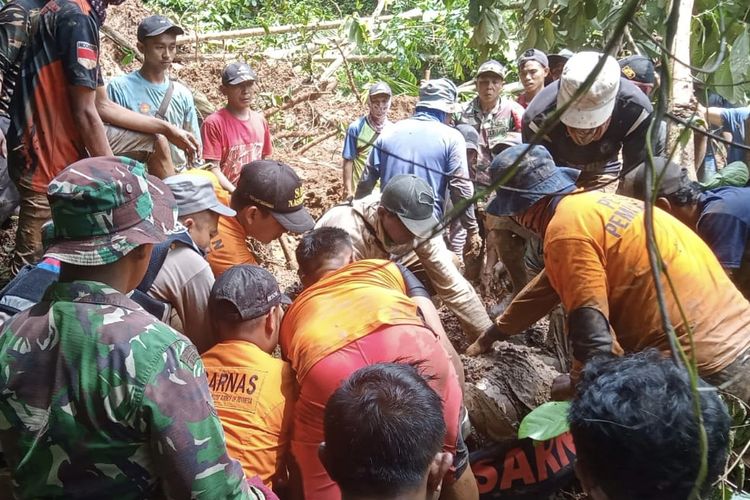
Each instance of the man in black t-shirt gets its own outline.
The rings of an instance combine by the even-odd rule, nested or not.
[[[620,76],[620,67],[614,58],[594,52],[581,52],[571,57],[564,69],[560,80],[544,88],[531,103],[524,114],[522,131],[524,142],[531,142],[541,129],[543,123],[559,108],[571,100],[574,94],[587,78],[601,57],[607,57],[606,61],[590,88],[574,101],[550,131],[543,135],[539,143],[549,150],[557,165],[575,168],[582,171],[578,181],[581,186],[607,187],[608,191],[616,189],[616,183],[610,181],[621,172],[618,157],[622,151],[623,168],[628,171],[644,161],[646,154],[646,140],[653,113],[653,109],[646,95],[633,84]]]

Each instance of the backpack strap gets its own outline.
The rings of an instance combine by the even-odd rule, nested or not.
[[[155,115],[155,118],[163,120],[168,121],[166,117],[167,112],[172,99],[172,97],[174,90],[174,82],[170,78],[168,88],[161,102],[158,110]]]
[[[204,254],[195,245],[195,244],[187,231],[182,231],[175,234],[169,235],[166,241],[154,246],[152,252],[148,268],[141,283],[135,289],[145,294],[149,291],[162,267],[170,249],[176,244],[180,244],[192,249],[201,255]]]
[[[141,306],[146,311],[160,320],[166,322],[170,319],[166,317],[168,304],[147,294],[153,284],[163,265],[170,250],[177,244],[183,245],[195,251],[201,255],[204,255],[197,247],[187,231],[182,231],[175,234],[169,235],[167,240],[153,247],[149,265],[142,281],[132,293],[130,298]]]

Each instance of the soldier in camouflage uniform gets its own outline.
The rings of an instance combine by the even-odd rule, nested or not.
[[[21,63],[23,62],[29,41],[38,25],[39,11],[45,4],[47,0],[15,0],[0,8],[0,224],[4,223],[18,205],[20,197],[17,189],[10,179],[7,168],[7,149],[5,135],[8,131],[10,120],[9,110],[15,87],[20,75]]]
[[[42,302],[14,317],[0,337],[0,442],[10,466],[15,497],[118,498],[264,498],[263,494],[248,485],[239,464],[227,455],[222,428],[213,405],[200,357],[190,340],[148,314],[126,296],[140,282],[147,267],[152,246],[165,238],[162,230],[175,222],[154,220],[151,186],[142,164],[125,158],[103,157],[80,160],[64,170],[49,184],[48,193],[53,222],[47,255],[62,261],[60,282],[49,287]]]
[[[475,78],[478,97],[467,103],[457,122],[473,126],[479,134],[479,145],[476,167],[471,173],[479,192],[490,184],[489,168],[493,157],[493,150],[503,145],[510,135],[518,135],[522,128],[523,107],[516,102],[500,96],[506,75],[506,68],[498,61],[490,60],[480,65]],[[483,281],[490,275],[497,256],[501,259],[508,271],[514,288],[514,293],[518,293],[528,280],[528,276],[524,263],[525,241],[533,235],[507,217],[497,217],[484,213],[484,202],[480,200],[478,213],[480,220],[484,221],[485,237],[485,267],[482,271]]]

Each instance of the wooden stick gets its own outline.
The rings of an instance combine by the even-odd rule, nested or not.
[[[315,139],[308,143],[305,146],[294,152],[301,155],[320,143],[336,135],[339,131],[335,129],[326,134]]]
[[[100,27],[100,31],[106,36],[111,39],[114,43],[122,48],[127,50],[133,53],[136,59],[141,62],[143,61],[143,57],[141,53],[134,47],[130,43],[127,39],[109,26],[104,25]]]
[[[272,135],[274,140],[278,140],[290,138],[306,138],[314,136],[315,134],[314,132],[294,130],[290,130],[292,131],[287,131]]]
[[[283,234],[278,240],[280,244],[283,253],[285,257],[287,269],[292,270],[297,269],[297,264],[294,252],[292,250],[291,244],[288,240],[289,236],[287,234]]]
[[[224,40],[246,38],[289,33],[297,31],[318,31],[336,29],[341,27],[346,23],[347,19],[339,19],[328,21],[319,21],[307,24],[292,24],[275,26],[271,26],[267,28],[259,27],[237,30],[210,32],[199,34],[189,35],[189,34],[178,36],[176,44],[181,45],[211,40]],[[422,17],[423,13],[420,9],[414,9],[397,15],[385,15],[377,18],[377,22],[387,22],[394,18],[409,19],[416,19]],[[364,18],[361,20],[368,23],[376,20],[371,17],[369,18]]]
[[[303,94],[291,99],[280,106],[276,107],[269,108],[264,111],[264,116],[267,118],[283,110],[293,107],[302,102],[314,100],[322,96],[325,92],[317,90],[314,90]]]

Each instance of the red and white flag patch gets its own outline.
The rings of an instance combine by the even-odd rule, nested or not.
[[[77,44],[77,60],[80,65],[89,70],[96,68],[98,61],[98,48],[94,45],[80,40]]]

